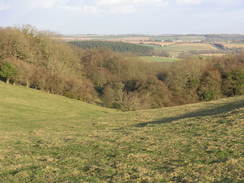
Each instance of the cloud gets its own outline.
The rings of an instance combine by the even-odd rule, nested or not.
[[[7,6],[0,6],[0,11],[8,10],[10,8]]]
[[[120,6],[122,7],[118,6],[116,6],[114,7],[110,9],[109,8],[109,13],[116,14],[129,14],[133,13],[137,11],[137,8],[132,6]]]
[[[150,8],[152,6],[158,7],[159,8],[166,5],[166,0],[0,0],[0,10],[11,9],[15,11],[26,13],[30,11],[33,12],[37,8],[39,12],[42,9],[51,9],[55,10],[61,9],[69,11],[75,11],[88,14],[96,14],[100,13],[105,14],[130,14],[142,10]]]
[[[211,33],[220,32],[243,32],[244,28],[243,13],[244,15],[244,0],[0,0],[0,26],[8,26],[22,24],[31,24],[41,29],[50,29],[58,32],[75,33],[150,33],[184,33],[207,32]]]
[[[36,1],[30,0],[0,0],[0,9],[6,8],[11,9],[17,9],[21,8],[26,9],[43,8],[53,8],[58,2],[58,0],[34,0]]]
[[[211,7],[209,6],[218,7],[223,7],[238,6],[242,6],[244,9],[244,1],[242,0],[175,0],[176,4],[181,5],[198,5],[203,7],[207,5],[207,6]]]
[[[151,7],[155,8],[164,6],[168,4],[173,6],[176,4],[180,6],[188,5],[209,6],[217,6],[221,7],[226,6],[244,6],[244,0],[0,0],[0,10],[13,9],[17,9],[21,8],[24,10],[39,8],[42,9],[49,9],[53,8],[57,9],[60,8],[64,8],[71,9],[71,8],[79,10],[83,12],[101,12],[113,9],[123,9],[122,13],[123,12],[130,12],[135,11],[141,8],[137,7],[151,8]],[[128,8],[128,10],[125,9]]]
[[[33,1],[31,0],[27,0],[27,3],[31,6],[29,7],[36,8],[54,8],[55,6],[58,2],[58,0],[37,0]]]
[[[155,6],[151,8],[155,8],[157,4],[157,7],[161,7],[166,5],[167,4],[166,0],[96,0],[95,3],[97,7],[105,11],[102,12],[117,14],[128,14],[140,11],[141,10],[146,9],[152,6]]]
[[[65,7],[63,8],[79,11],[85,13],[90,13],[94,14],[99,12],[100,11],[96,6],[86,5],[80,5],[82,6],[74,7],[75,6],[71,7],[73,6],[69,7]]]
[[[164,2],[161,0],[97,0],[97,2],[96,0],[97,4],[102,5],[128,5],[143,4],[147,4],[160,3]]]
[[[157,7],[162,7],[162,5],[165,5],[165,0],[88,0],[59,0],[59,3],[55,3],[55,0],[52,0],[54,4],[51,4],[57,8],[59,8],[74,11],[76,11],[88,14],[130,14],[148,8],[149,5],[153,6],[157,5]],[[40,5],[43,7],[47,7],[52,6],[48,4],[48,1],[46,5],[45,6],[45,3]]]
[[[201,4],[202,2],[202,0],[176,0],[176,3],[179,4]]]
[[[1,11],[7,10],[11,7],[5,3],[1,1],[0,2],[0,11]]]

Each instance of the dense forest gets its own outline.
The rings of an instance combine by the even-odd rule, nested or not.
[[[127,57],[125,53],[119,53],[111,50],[116,49],[125,52],[129,51],[137,55],[142,55],[146,52],[143,47],[128,48],[111,45],[111,49],[97,48],[84,49],[70,44],[55,40],[50,39],[45,33],[41,33],[28,26],[20,28],[4,28],[0,29],[0,79],[8,83],[17,84],[44,91],[65,96],[72,98],[113,108],[128,110],[154,108],[166,106],[171,106],[210,100],[244,94],[244,54],[229,55],[219,58],[200,59],[194,58],[175,63],[148,63],[136,60],[134,57]]]
[[[169,56],[167,55],[169,54],[162,50],[156,50],[152,47],[147,46],[143,45],[127,43],[123,42],[119,42],[103,41],[71,41],[69,43],[83,49],[95,49],[100,48],[109,49],[115,52],[126,53],[130,53],[141,56],[153,56],[151,55],[160,56]]]

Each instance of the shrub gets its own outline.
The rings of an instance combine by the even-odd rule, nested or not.
[[[224,95],[229,97],[231,96],[240,95],[244,94],[244,72],[238,71],[231,71],[233,72],[228,72],[223,74],[222,91]]]
[[[199,98],[204,101],[208,101],[219,98],[221,95],[221,77],[219,72],[217,71],[219,70],[208,70],[210,71],[206,71],[202,76],[200,80],[200,85],[197,91]]]
[[[7,62],[4,62],[0,63],[0,78],[2,78],[7,82],[5,83],[9,83],[10,79],[14,78],[15,75],[16,77],[17,72],[14,66]]]

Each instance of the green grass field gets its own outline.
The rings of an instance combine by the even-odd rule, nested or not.
[[[193,36],[188,35],[184,36],[185,35],[177,35],[179,36],[175,35],[166,35],[168,36],[164,35],[166,36],[154,36],[150,38],[153,40],[169,40],[174,41],[179,40],[188,41],[203,40],[205,39],[205,37],[200,35],[191,35]]]
[[[197,43],[176,43],[178,44],[174,44],[163,47],[162,50],[166,51],[167,52],[172,56],[178,57],[177,56],[180,54],[184,52],[197,51],[207,51],[211,52],[212,51],[216,51],[217,49],[213,47],[209,44]]]
[[[186,52],[197,51],[206,51],[211,53],[213,51],[217,51],[217,48],[216,48],[211,45],[207,43],[177,43],[176,41],[176,43],[168,45],[163,46],[163,47],[155,45],[144,45],[146,46],[153,47],[155,50],[164,51],[170,54],[170,56],[177,57],[182,53]]]
[[[166,50],[179,52],[188,51],[197,50],[195,51],[204,50],[217,50],[214,47],[209,44],[205,43],[179,43],[170,45],[164,47]]]
[[[180,61],[180,60],[179,58],[169,57],[165,57],[151,56],[143,56],[139,58],[143,60],[143,61],[150,62],[171,62]]]
[[[22,183],[26,182],[41,183],[47,183],[61,182],[65,183],[94,182],[100,183],[111,182],[137,182],[146,183],[157,182],[218,183],[239,183],[244,182],[243,174],[244,170],[243,128],[244,122],[244,96],[219,100],[207,103],[200,103],[175,107],[128,112],[123,112],[104,108],[59,96],[47,94],[43,92],[16,86],[7,85],[0,82],[0,182],[7,183]]]

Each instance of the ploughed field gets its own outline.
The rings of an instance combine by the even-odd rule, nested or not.
[[[17,182],[149,182],[211,182],[215,183],[232,182],[239,183],[244,181],[244,140],[244,96],[218,100],[213,102],[193,104],[175,107],[139,111],[125,112],[104,108],[59,96],[18,86],[8,85],[0,82],[0,182],[8,183]]]

